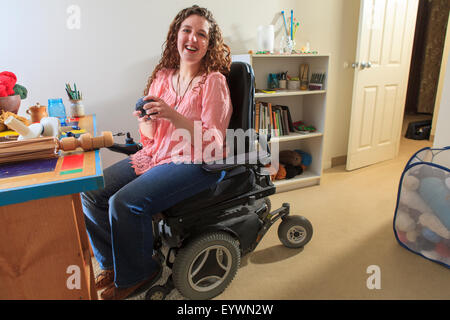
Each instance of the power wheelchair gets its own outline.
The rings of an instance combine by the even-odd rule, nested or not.
[[[175,288],[186,298],[196,300],[210,299],[222,293],[234,278],[240,265],[241,256],[253,251],[269,229],[277,220],[282,219],[278,229],[278,237],[285,246],[291,248],[299,248],[305,246],[311,239],[313,232],[312,224],[304,217],[290,215],[289,203],[284,203],[281,208],[271,211],[271,204],[268,197],[276,192],[276,188],[270,180],[270,176],[261,172],[270,157],[270,150],[266,142],[265,152],[255,153],[257,142],[267,138],[254,133],[246,137],[245,152],[240,159],[245,159],[244,163],[235,160],[239,158],[237,147],[234,151],[234,159],[229,158],[222,164],[203,164],[203,169],[209,171],[226,171],[225,177],[213,187],[183,201],[153,217],[154,247],[154,257],[159,263],[162,269],[165,265],[172,271],[165,284],[151,287],[146,294],[146,299],[154,300],[163,299]],[[233,112],[228,129],[240,129],[247,130],[252,128],[255,114],[254,89],[254,75],[251,66],[242,62],[233,62],[227,80],[232,100]],[[109,149],[131,155],[140,148],[129,135],[125,144],[115,144]]]

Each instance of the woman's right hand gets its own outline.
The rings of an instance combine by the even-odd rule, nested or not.
[[[137,117],[138,119],[138,124],[141,134],[147,137],[148,138],[152,139],[154,135],[155,128],[154,124],[154,120],[150,118],[146,115],[143,117],[141,117],[141,113],[138,111],[133,111],[133,115]]]

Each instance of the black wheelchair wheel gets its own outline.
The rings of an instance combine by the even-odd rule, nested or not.
[[[304,246],[312,239],[313,229],[311,224],[304,216],[288,216],[283,219],[278,228],[278,236],[283,245],[289,248],[299,248]]]
[[[164,300],[168,294],[169,294],[170,290],[162,286],[155,286],[148,290],[145,296],[145,299],[148,300]]]
[[[200,236],[189,242],[187,246],[179,250],[172,269],[172,274],[174,285],[183,296],[189,299],[196,300],[201,300],[210,299],[218,295],[226,289],[233,279],[236,274],[240,264],[240,255],[239,242],[230,235],[224,232],[214,232]]]

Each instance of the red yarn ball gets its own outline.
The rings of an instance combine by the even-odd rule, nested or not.
[[[435,250],[440,256],[445,257],[450,257],[450,249],[447,245],[442,242],[441,242],[436,245]]]
[[[14,95],[14,91],[13,89],[16,83],[17,79],[16,75],[11,72],[5,71],[0,73],[0,97],[3,97],[7,96]]]
[[[408,240],[406,236],[406,232],[401,231],[397,231],[397,235],[399,240],[403,243],[406,243],[404,244],[408,243]]]

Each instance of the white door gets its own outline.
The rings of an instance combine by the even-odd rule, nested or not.
[[[360,18],[355,70],[347,163],[347,170],[352,170],[396,157],[398,152],[408,80],[418,5],[418,0],[361,0]]]

